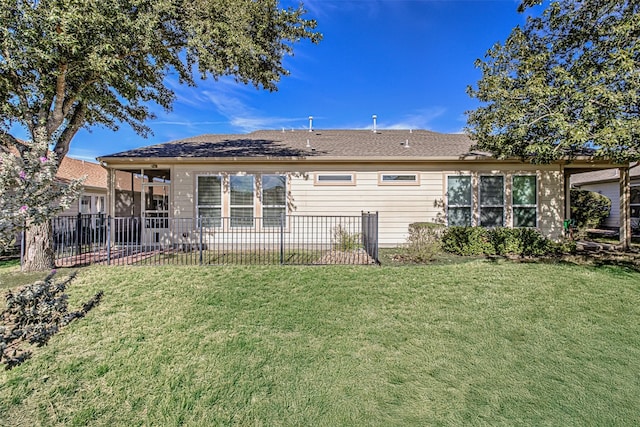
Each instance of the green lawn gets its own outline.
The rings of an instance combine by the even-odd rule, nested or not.
[[[243,425],[262,426],[553,425],[640,425],[640,273],[620,267],[584,267],[567,264],[522,264],[500,261],[476,260],[459,264],[412,267],[104,267],[84,268],[68,290],[72,309],[101,289],[105,290],[104,300],[86,318],[73,322],[22,366],[0,373],[0,425]],[[10,273],[0,268],[0,279]]]

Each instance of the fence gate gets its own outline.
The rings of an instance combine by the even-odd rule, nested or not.
[[[363,247],[369,256],[379,264],[378,251],[378,212],[373,213],[367,212],[362,212],[362,225]]]

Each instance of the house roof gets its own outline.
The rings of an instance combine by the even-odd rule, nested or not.
[[[90,187],[94,188],[107,189],[107,170],[98,164],[82,160],[76,159],[66,156],[62,161],[57,172],[56,177],[65,181],[70,181],[86,175],[83,185],[85,188]]]
[[[618,181],[620,176],[618,167],[613,169],[606,169],[576,174],[571,176],[571,184],[577,186],[612,181]],[[630,165],[629,173],[631,178],[640,178],[640,165],[636,163],[635,165]]]
[[[137,159],[167,159],[171,158],[194,159],[230,159],[241,158],[264,159],[346,159],[439,158],[461,158],[471,155],[486,155],[486,153],[471,153],[470,149],[473,143],[470,138],[462,134],[443,134],[425,130],[382,130],[374,132],[370,130],[297,130],[293,131],[256,131],[248,134],[232,135],[215,134],[203,135],[99,157],[99,160],[132,158]]]

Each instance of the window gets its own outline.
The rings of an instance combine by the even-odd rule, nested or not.
[[[630,192],[631,218],[640,218],[640,186],[633,186],[630,188]]]
[[[343,174],[315,174],[315,185],[355,185],[355,175],[353,173]]]
[[[202,225],[206,227],[220,227],[222,214],[222,176],[197,176],[197,216],[202,219]]]
[[[537,227],[537,180],[535,175],[527,175],[519,176],[517,175],[512,177],[512,197],[513,227]]]
[[[254,223],[254,177],[249,174],[244,176],[230,176],[230,207],[231,227],[252,227]]]
[[[419,185],[418,173],[404,174],[392,174],[384,173],[379,175],[379,185]]]
[[[96,212],[100,214],[104,214],[105,212],[105,196],[96,196]]]
[[[471,226],[472,198],[471,176],[449,176],[447,186],[447,198],[448,202],[447,211],[447,220],[449,226]]]
[[[479,198],[480,208],[480,226],[485,227],[497,227],[504,226],[504,176],[480,176]]]
[[[83,214],[91,214],[92,212],[92,197],[88,195],[83,195],[80,200],[80,213]]]
[[[280,219],[282,214],[286,214],[286,177],[279,175],[262,175],[262,203],[263,227],[276,227],[280,226]]]

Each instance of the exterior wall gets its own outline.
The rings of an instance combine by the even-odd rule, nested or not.
[[[580,189],[596,192],[605,196],[611,200],[611,209],[609,217],[607,217],[603,225],[609,227],[620,227],[620,195],[619,197],[620,190],[618,182],[603,182],[605,183],[580,185]]]
[[[287,190],[288,194],[289,214],[298,215],[360,215],[362,211],[379,212],[380,246],[396,246],[405,242],[409,224],[415,222],[431,222],[446,223],[446,184],[448,175],[469,174],[477,185],[479,175],[492,174],[505,175],[505,226],[511,226],[511,176],[515,174],[536,174],[538,189],[537,206],[538,227],[543,234],[554,239],[561,238],[564,215],[564,184],[562,171],[558,165],[538,166],[519,164],[505,165],[486,163],[465,164],[466,170],[460,171],[460,164],[388,164],[351,165],[347,164],[289,165],[257,164],[203,165],[173,165],[171,174],[172,189],[170,200],[173,218],[196,218],[196,176],[209,174],[234,175],[241,171],[248,174],[285,174],[289,176]],[[316,173],[337,173],[355,173],[355,182],[351,185],[339,184],[333,185],[316,183]],[[388,184],[380,182],[380,173],[418,174],[418,183],[398,183]],[[478,221],[477,188],[474,192],[474,224]],[[254,212],[260,217],[260,202],[256,201]],[[228,207],[223,203],[223,216],[230,216]],[[223,185],[224,192],[229,190]]]
[[[80,211],[80,202],[83,196],[92,196],[92,213],[98,213],[95,208],[95,197],[104,197],[105,205],[106,203],[107,193],[106,189],[103,191],[89,190],[83,191],[75,202],[70,205],[68,209],[65,210],[58,215],[63,216],[77,216]],[[106,206],[103,206],[104,213],[106,213]]]

